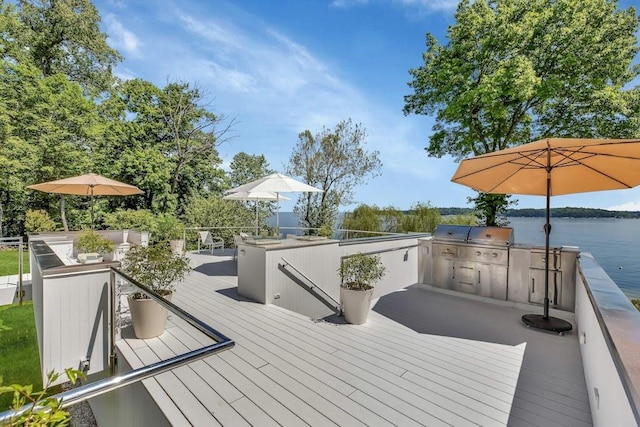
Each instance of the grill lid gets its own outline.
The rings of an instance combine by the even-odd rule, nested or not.
[[[433,238],[441,241],[460,242],[466,242],[471,228],[470,226],[462,225],[449,225],[439,224],[435,229],[433,233]]]
[[[479,244],[495,245],[508,246],[512,245],[514,241],[513,228],[509,227],[476,226],[474,226],[469,230],[468,239],[468,243]]]

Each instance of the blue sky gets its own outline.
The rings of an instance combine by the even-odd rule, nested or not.
[[[126,58],[114,71],[121,78],[141,77],[159,86],[178,80],[196,83],[207,93],[212,111],[237,120],[233,128],[234,138],[218,147],[226,166],[238,152],[265,155],[272,169],[283,172],[300,132],[307,129],[314,133],[325,127],[332,128],[342,119],[350,118],[368,129],[366,149],[379,151],[383,165],[382,174],[355,190],[355,204],[342,208],[351,210],[358,202],[406,209],[418,202],[429,202],[437,207],[468,206],[466,198],[475,194],[471,189],[449,182],[458,165],[450,158],[429,158],[425,151],[433,122],[430,116],[403,115],[403,96],[409,93],[410,69],[421,65],[426,33],[431,32],[443,43],[457,3],[451,0],[235,0],[180,0],[100,0],[94,2],[102,18],[102,28],[109,36],[109,43]],[[640,210],[640,189],[553,197],[552,207],[575,206]],[[544,208],[544,198],[518,196],[518,207]],[[283,211],[292,210],[296,195],[292,201],[280,204]]]

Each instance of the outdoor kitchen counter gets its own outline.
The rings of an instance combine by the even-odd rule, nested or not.
[[[284,239],[266,238],[254,239],[250,238],[241,243],[243,244],[255,247],[261,247],[267,250],[276,250],[289,249],[297,247],[313,246],[327,244],[334,244],[340,242],[337,240],[329,239],[324,237],[310,236],[301,236],[297,237],[291,237]]]

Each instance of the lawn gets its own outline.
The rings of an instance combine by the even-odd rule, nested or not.
[[[0,347],[1,351],[0,366],[0,374],[3,386],[17,383],[25,385],[32,384],[36,390],[42,390],[42,380],[40,374],[40,365],[32,302],[27,300],[22,306],[16,304],[0,306]],[[0,412],[10,408],[12,400],[12,393],[0,394]]]
[[[18,274],[18,265],[19,257],[17,249],[12,249],[10,250],[0,250],[0,276],[5,276],[9,275]],[[29,252],[25,249],[23,252],[23,273],[29,273]]]

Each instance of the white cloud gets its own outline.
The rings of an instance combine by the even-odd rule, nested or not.
[[[636,201],[633,201],[618,205],[607,208],[607,210],[618,211],[640,211],[640,200]]]
[[[104,20],[111,42],[114,48],[124,51],[126,54],[138,57],[140,56],[142,44],[135,34],[125,28],[115,15],[111,14],[107,14]]]

